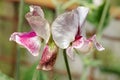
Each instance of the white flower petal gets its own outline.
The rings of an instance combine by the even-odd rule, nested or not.
[[[45,19],[40,16],[36,16],[32,15],[30,12],[26,14],[26,18],[32,28],[36,33],[36,34],[45,40],[46,42],[47,43],[49,39],[50,35],[50,28],[49,24]]]
[[[84,23],[86,19],[89,9],[90,8],[80,6],[80,7],[77,8],[78,13],[79,17],[79,25],[81,28]]]
[[[76,33],[77,33],[78,27],[78,16],[76,11],[74,9],[73,11],[64,13],[65,14],[62,14],[56,18],[52,25],[52,35],[54,40],[57,45],[58,46],[63,49],[67,48],[69,46],[70,42],[74,41]]]
[[[84,36],[86,36],[86,32],[84,24],[89,10],[89,8],[80,6],[80,7],[77,8],[78,13],[79,17],[79,31],[80,31],[79,35]]]
[[[95,35],[91,37],[91,39],[93,42],[98,51],[102,51],[106,49],[102,46],[102,45],[98,43],[96,39],[96,35]]]
[[[44,13],[40,6],[36,6],[33,5],[29,6],[30,10],[30,11],[32,14],[33,15],[38,15],[42,17],[43,19],[44,17]]]
[[[94,5],[98,6],[97,7],[101,5],[102,5],[103,1],[104,0],[93,0]]]
[[[39,54],[39,52],[41,44],[40,38],[37,36],[36,36],[35,32],[26,32],[22,33],[18,32],[15,32],[11,35],[10,40],[10,41],[14,41],[25,48],[34,56],[38,56]]]

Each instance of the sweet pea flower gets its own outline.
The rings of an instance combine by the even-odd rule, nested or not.
[[[37,69],[47,70],[51,70],[52,69],[56,59],[57,55],[57,48],[55,44],[52,44],[52,47],[55,47],[53,48],[51,48],[51,44],[50,42],[49,44],[50,34],[50,28],[49,24],[45,18],[44,19],[44,14],[42,9],[38,6],[35,6],[31,5],[30,8],[30,12],[28,12],[25,16],[32,29],[30,32],[15,32],[11,35],[10,40],[10,41],[14,41],[20,45],[25,48],[34,56],[38,56],[40,51],[42,38],[44,40],[46,44],[42,54],[42,57],[40,63],[38,65]],[[53,41],[52,43],[54,43]]]
[[[83,53],[86,53],[90,51],[93,45],[94,43],[94,45],[97,49],[99,51],[105,50],[104,49],[101,44],[98,43],[96,39],[96,35],[92,36],[91,38],[87,39],[85,35],[85,27],[83,26],[85,22],[85,20],[87,16],[89,9],[85,7],[79,7],[71,11],[67,12],[66,12],[62,14],[56,18],[52,25],[52,32],[53,40],[55,41],[56,45],[63,49],[66,49],[66,52],[68,56],[72,59],[74,59],[74,49]]]
[[[43,70],[51,70],[53,67],[55,63],[56,58],[57,56],[58,50],[57,46],[52,46],[55,44],[51,45],[46,45],[42,55],[42,57],[40,61],[38,66],[37,67],[38,70],[42,69]]]
[[[44,17],[44,14],[42,10],[39,6],[32,6],[34,5],[30,6],[30,12],[27,13],[26,16],[25,16],[32,29],[30,32],[15,32],[11,35],[10,40],[10,41],[14,41],[25,48],[34,56],[38,56],[40,51],[41,43],[42,39],[44,40],[46,44],[42,54],[42,56],[39,63],[37,67],[38,71],[39,69],[46,70],[51,70],[53,67],[55,63],[58,51],[58,47],[64,49],[66,49],[66,52],[71,59],[73,59],[74,54],[73,51],[75,49],[82,52],[87,53],[91,49],[93,45],[100,51],[104,50],[104,48],[96,41],[96,37],[95,35],[88,39],[86,39],[85,34],[85,30],[83,26],[84,23],[89,9],[85,7],[78,7],[78,8],[73,10],[69,12],[66,12],[57,17],[53,23],[52,24],[51,29],[49,23],[47,21]],[[51,33],[52,32],[52,36],[50,38]],[[49,30],[53,30],[51,31]]]
[[[41,8],[37,6],[32,6],[34,5],[30,6],[30,12],[27,13],[26,16],[25,16],[28,22],[32,28],[32,31],[28,32],[22,32],[24,33],[19,32],[15,32],[11,35],[10,40],[10,41],[14,41],[20,45],[26,48],[27,48],[27,49],[33,56],[37,56],[39,55],[39,51],[41,46],[41,42],[43,38],[47,44],[48,41],[50,36],[50,27],[47,21],[45,20],[44,15],[44,14]]]

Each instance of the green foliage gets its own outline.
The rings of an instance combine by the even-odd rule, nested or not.
[[[31,79],[34,80],[48,80],[46,73],[42,71],[36,70],[35,75],[36,73],[35,78]]]
[[[50,23],[52,23],[55,15],[55,12],[52,10],[48,8],[44,7],[43,10],[45,15],[45,19]]]
[[[84,0],[87,1],[88,3],[92,3],[93,0]]]
[[[91,66],[96,67],[100,65],[101,63],[101,61],[97,60],[90,59],[86,57],[84,60],[84,64],[87,66]]]
[[[36,70],[36,67],[38,63],[35,63],[31,68],[30,67],[26,73],[25,72],[24,79],[22,80],[48,80],[47,75],[46,73],[41,70]]]
[[[23,11],[24,14],[23,15],[25,16],[27,12],[28,14],[29,10],[29,5],[24,3],[24,13]]]
[[[0,73],[0,80],[14,80],[1,72]]]
[[[32,80],[33,74],[35,70],[37,64],[34,64],[31,68],[30,67],[26,73],[25,72],[24,79],[22,80]]]
[[[90,9],[87,19],[90,23],[94,24],[96,28],[98,27],[102,14],[104,7],[106,3],[104,2],[103,4],[98,7],[91,9]],[[104,21],[103,30],[105,28],[109,21],[109,15],[110,17],[109,10],[108,8],[107,14],[105,18],[105,23]]]

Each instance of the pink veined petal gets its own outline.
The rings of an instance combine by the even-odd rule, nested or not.
[[[70,59],[74,60],[74,55],[75,57],[73,47],[71,46],[67,48],[66,51],[67,55],[71,58]]]
[[[10,41],[14,41],[25,48],[34,56],[38,56],[41,44],[40,38],[38,36],[37,37],[35,32],[26,32],[22,33],[18,32],[15,32],[11,35],[10,40]]]
[[[47,70],[52,70],[56,60],[58,49],[55,45],[54,48],[51,49],[50,46],[46,45],[42,54],[41,60],[40,61],[37,67],[38,70],[42,70],[40,69],[44,70],[49,71]]]
[[[42,9],[39,7],[38,6],[31,6],[31,10],[32,12],[29,12],[25,16],[28,22],[32,28],[34,30],[38,36],[39,36],[42,38],[46,41],[46,44],[48,41],[50,37],[50,26],[49,26],[49,23],[47,22],[47,20],[45,20],[45,18],[43,17],[43,13],[41,13],[42,12]],[[41,14],[40,13],[41,13]],[[40,15],[39,14],[40,14]]]
[[[83,53],[88,53],[91,49],[92,45],[91,41],[84,39],[86,38],[81,37],[81,38],[77,40],[72,43],[72,47],[79,51]]]
[[[105,49],[102,45],[98,43],[96,39],[96,35],[94,35],[89,39],[92,40],[94,44],[98,51],[103,51]]]
[[[82,37],[78,39],[73,42],[72,45],[74,48],[81,48],[84,44],[84,40],[86,40]]]
[[[67,48],[72,41],[74,41],[75,36],[77,32],[78,26],[78,15],[76,10],[72,10],[74,11],[64,13],[57,17],[53,23],[52,26],[52,33],[53,39],[57,45],[58,46],[63,49]]]

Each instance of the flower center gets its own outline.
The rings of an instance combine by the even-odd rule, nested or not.
[[[80,34],[80,27],[78,25],[78,30],[76,36],[75,35],[75,40],[73,41],[75,41],[79,40],[82,36]]]

